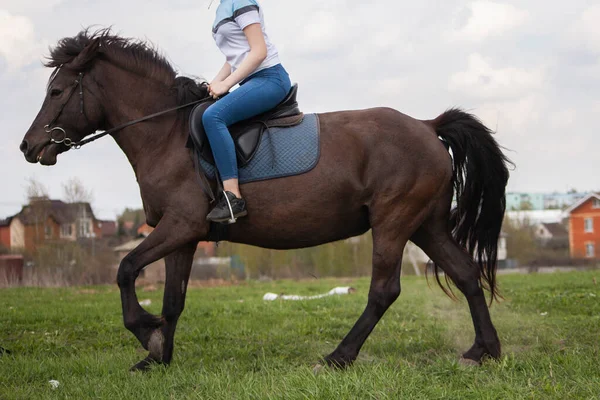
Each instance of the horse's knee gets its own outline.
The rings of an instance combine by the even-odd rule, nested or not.
[[[127,287],[134,283],[137,276],[136,276],[135,272],[134,265],[131,259],[126,256],[120,263],[117,275],[117,282],[119,287],[122,288]]]

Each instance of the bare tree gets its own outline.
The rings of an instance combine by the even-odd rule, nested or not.
[[[40,241],[43,230],[42,230],[48,217],[48,213],[50,204],[48,188],[34,177],[27,178],[27,186],[26,191],[28,206],[27,212],[33,217],[35,233],[34,243],[37,245]]]
[[[49,196],[47,187],[35,178],[30,176],[27,180],[27,186],[26,191],[27,201],[30,202],[35,200],[44,199],[48,199]]]
[[[73,177],[63,184],[63,196],[65,201],[69,203],[91,203],[93,200],[93,191],[86,189],[82,181],[78,177]]]

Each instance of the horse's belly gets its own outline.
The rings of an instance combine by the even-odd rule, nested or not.
[[[370,229],[367,207],[360,207],[352,212],[337,213],[324,211],[320,214],[313,209],[298,213],[291,212],[284,216],[274,216],[275,212],[270,213],[270,217],[260,212],[248,216],[247,224],[240,220],[238,224],[230,230],[229,241],[267,248],[278,249],[292,249],[310,247],[345,239],[365,233]]]

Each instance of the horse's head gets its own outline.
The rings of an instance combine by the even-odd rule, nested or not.
[[[51,54],[50,60],[45,66],[56,68],[48,83],[46,96],[38,115],[25,135],[20,147],[27,161],[34,163],[39,162],[44,165],[54,165],[57,160],[57,155],[66,151],[86,136],[101,128],[104,117],[103,108],[98,96],[98,85],[91,74],[94,60],[99,50],[100,41],[96,39],[92,40],[82,34],[73,38],[63,39]]]

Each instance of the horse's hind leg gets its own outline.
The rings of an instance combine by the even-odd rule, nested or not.
[[[428,220],[411,239],[448,275],[467,299],[473,322],[476,336],[473,346],[463,356],[463,360],[479,363],[487,356],[498,359],[501,354],[501,345],[496,331],[491,319],[483,290],[479,284],[480,272],[479,267],[468,253],[461,248],[448,231],[447,226],[448,217],[445,216]]]
[[[166,276],[166,282],[164,291],[162,315],[164,322],[163,326],[154,330],[150,337],[148,344],[149,355],[133,367],[132,370],[146,370],[151,364],[156,363],[169,364],[172,359],[176,326],[179,318],[184,309],[187,287],[197,243],[194,241],[184,246],[165,258]]]
[[[406,200],[406,193],[400,193],[395,196],[388,194],[374,199],[370,211],[370,218],[372,226],[373,244],[372,276],[367,305],[363,313],[350,331],[333,353],[327,356],[324,361],[330,366],[345,367],[354,361],[367,338],[387,310],[399,296],[401,291],[400,278],[403,252],[408,239],[422,223],[431,207],[431,203],[422,200],[430,198],[431,194],[427,191],[414,189],[413,201]]]
[[[400,276],[403,250],[407,241],[395,239],[387,232],[379,234],[378,230],[374,228],[373,233],[373,270],[367,305],[363,313],[350,331],[333,353],[325,357],[324,361],[330,366],[343,368],[350,365],[354,361],[367,338],[386,311],[399,296],[401,291],[400,282]]]

